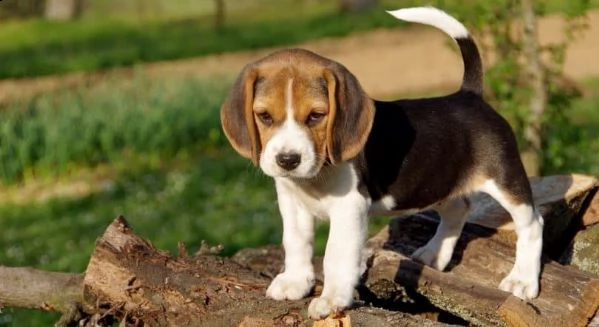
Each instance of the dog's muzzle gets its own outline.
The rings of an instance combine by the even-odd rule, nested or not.
[[[293,152],[288,152],[290,153],[281,153],[277,154],[275,158],[276,160],[277,165],[285,170],[290,171],[296,168],[300,165],[301,161],[301,155],[297,153]]]

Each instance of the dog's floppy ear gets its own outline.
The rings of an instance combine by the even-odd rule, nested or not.
[[[242,156],[251,160],[256,165],[258,164],[261,147],[253,112],[254,86],[258,74],[256,70],[252,65],[248,65],[243,70],[235,82],[227,98],[221,108],[220,116],[223,129],[226,136],[234,149]]]
[[[362,149],[366,142],[372,126],[374,118],[374,102],[366,95],[355,76],[349,72],[346,68],[339,64],[334,63],[326,68],[324,72],[324,77],[327,83],[329,103],[329,115],[327,127],[327,153],[329,161],[333,164],[339,163],[354,158]]]

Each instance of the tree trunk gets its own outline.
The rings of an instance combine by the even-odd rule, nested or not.
[[[373,8],[378,4],[378,0],[340,0],[339,5],[340,11],[358,12],[362,12]]]
[[[522,36],[523,46],[531,92],[530,105],[527,125],[524,132],[525,142],[522,155],[527,173],[531,176],[537,176],[541,173],[542,159],[541,155],[543,140],[543,116],[546,110],[547,104],[547,93],[545,85],[545,75],[538,43],[537,25],[534,7],[533,0],[520,0],[521,8],[521,14],[524,26],[524,30]]]
[[[83,11],[84,1],[82,0],[46,0],[45,5],[44,15],[46,19],[51,20],[71,20],[80,17]]]
[[[224,25],[225,23],[226,11],[225,0],[214,0],[215,2],[215,14],[214,27],[216,30],[220,30]]]

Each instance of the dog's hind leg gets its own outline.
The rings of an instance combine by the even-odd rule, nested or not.
[[[465,223],[466,217],[469,207],[468,199],[464,197],[451,199],[437,205],[433,208],[440,214],[441,220],[435,234],[426,245],[416,250],[411,257],[415,260],[439,270],[444,270],[450,261],[456,244]]]
[[[517,238],[515,263],[510,273],[501,281],[499,288],[525,300],[535,298],[539,292],[539,279],[542,247],[543,225],[543,218],[534,207],[530,190],[526,177],[523,173],[521,178],[510,179],[512,184],[504,183],[502,185],[494,180],[487,180],[482,186],[481,190],[491,196],[503,207],[508,211],[514,221]]]

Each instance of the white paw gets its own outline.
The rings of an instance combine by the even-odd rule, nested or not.
[[[276,276],[271,283],[266,292],[266,295],[271,298],[277,300],[298,300],[308,295],[314,283],[314,277],[313,273],[305,273],[303,274],[283,272]]]
[[[321,296],[312,300],[308,308],[308,314],[311,319],[317,320],[325,318],[331,314],[339,312],[350,306],[352,302],[352,298],[346,299],[339,297],[329,297]]]
[[[500,283],[499,288],[504,291],[512,293],[513,295],[524,300],[529,300],[534,298],[538,296],[539,290],[539,283],[538,279],[537,274],[527,274],[520,272],[516,271],[514,268]]]
[[[442,272],[451,260],[452,252],[444,251],[440,251],[436,248],[437,247],[433,248],[426,245],[425,246],[418,248],[411,256],[412,259],[416,261],[436,269]]]

